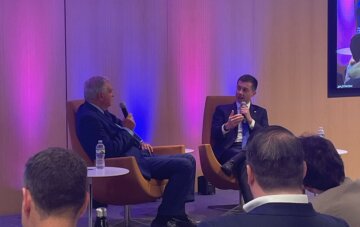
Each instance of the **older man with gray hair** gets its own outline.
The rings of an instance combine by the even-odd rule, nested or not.
[[[153,154],[152,146],[144,142],[133,130],[135,123],[130,113],[124,120],[121,120],[107,110],[112,105],[114,95],[112,86],[109,80],[101,76],[96,76],[86,80],[84,89],[85,103],[80,106],[76,116],[76,123],[77,135],[83,148],[91,159],[95,161],[95,147],[99,139],[102,140],[106,148],[106,158],[114,157],[131,156],[135,157],[138,164],[143,175],[146,179],[154,178],[159,180],[166,179],[170,179],[165,188],[162,201],[159,207],[157,216],[153,221],[151,226],[173,226],[192,227],[197,225],[186,215],[185,208],[185,203],[194,200],[195,160],[190,154],[164,155],[157,155]]]

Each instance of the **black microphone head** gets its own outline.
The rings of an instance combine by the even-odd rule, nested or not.
[[[126,104],[124,102],[120,102],[119,105],[121,109],[124,108],[126,109]]]
[[[125,118],[129,115],[128,114],[127,108],[124,102],[120,102],[119,106],[120,106],[122,112]]]

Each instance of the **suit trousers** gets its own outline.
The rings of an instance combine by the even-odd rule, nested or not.
[[[177,215],[185,215],[185,203],[188,202],[194,201],[194,186],[195,178],[196,164],[195,160],[192,155],[188,154],[178,154],[176,155],[156,155],[145,157],[144,158],[147,163],[150,170],[151,178],[160,180],[167,179],[169,180],[165,188],[161,203],[158,209],[158,215],[168,215],[172,216]]]
[[[241,192],[245,203],[246,203],[252,200],[253,198],[250,188],[248,184],[248,179],[246,169],[246,151],[242,149],[242,147],[241,143],[235,143],[227,150],[226,150],[220,158],[219,162],[222,164],[227,163],[225,162],[232,161],[234,164],[234,173],[238,180],[240,189]]]

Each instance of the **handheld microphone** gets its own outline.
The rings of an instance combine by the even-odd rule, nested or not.
[[[247,105],[245,101],[242,101],[240,104],[240,108],[245,107],[247,107]],[[246,123],[246,120],[244,115],[243,114],[244,117],[243,122]]]
[[[119,106],[120,106],[122,112],[125,118],[129,115],[128,114],[127,108],[124,102],[120,102]]]

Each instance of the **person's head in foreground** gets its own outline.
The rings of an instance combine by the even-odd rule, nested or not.
[[[305,157],[305,161],[307,164],[307,172],[303,182],[306,189],[314,193],[320,193],[329,189],[339,186],[343,182],[345,178],[344,165],[342,160],[332,142],[324,138],[317,136],[308,136],[306,137],[301,137],[300,140],[303,146]]]
[[[269,126],[256,133],[251,139],[247,148],[247,164],[248,182],[255,198],[266,195],[283,194],[302,194],[302,186],[303,180],[306,170],[306,165],[304,161],[304,156],[301,144],[298,138],[295,136],[288,130],[280,126]]]
[[[360,60],[360,34],[355,34],[351,39],[350,45],[350,49],[352,54],[353,59],[357,62],[359,62]]]
[[[295,136],[288,130],[280,126],[269,126],[269,127],[261,129],[251,138],[247,148],[247,171],[250,188],[255,198],[243,206],[245,212],[235,215],[230,215],[216,218],[212,220],[202,222],[199,226],[204,227],[217,226],[228,227],[243,226],[296,227],[304,226],[311,227],[325,226],[330,227],[345,227],[349,226],[344,220],[334,217],[316,212],[306,196],[303,192],[303,178],[306,172],[306,165],[304,161],[304,154],[302,145],[299,138]]]
[[[23,197],[22,206],[22,224],[24,227],[41,226],[60,226],[65,227],[72,226],[76,226],[77,220],[86,208],[88,202],[87,183],[87,169],[85,163],[78,155],[71,151],[61,148],[49,148],[32,156],[26,163],[24,177],[24,186],[22,190]]]

